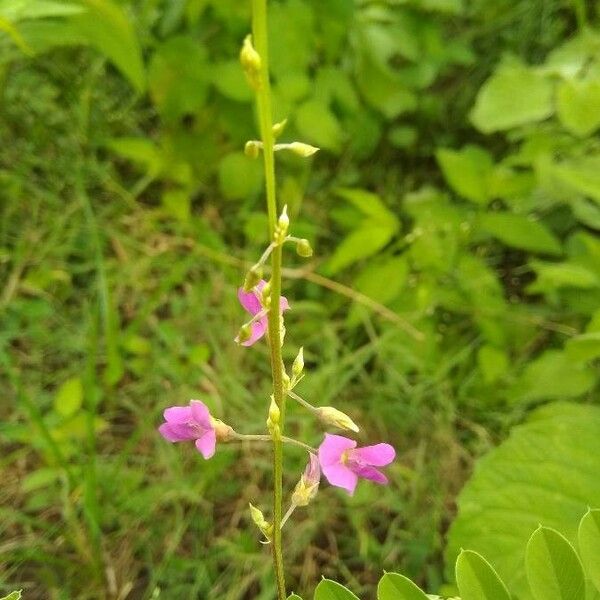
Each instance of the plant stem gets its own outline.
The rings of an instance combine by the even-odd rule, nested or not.
[[[578,27],[581,31],[586,27],[587,23],[587,15],[586,11],[585,0],[573,0],[575,12]]]
[[[274,155],[274,137],[272,129],[271,91],[270,87],[267,30],[267,0],[252,0],[252,20],[253,42],[261,60],[260,85],[257,91],[257,98],[263,153],[266,188],[266,195],[270,236],[273,240],[277,220],[277,210]],[[281,313],[279,309],[281,290],[282,246],[278,245],[273,250],[271,257],[271,308],[268,317],[268,328],[274,399],[280,410],[280,429],[283,433],[285,414],[285,398],[282,373],[283,367],[281,351]],[[286,600],[286,592],[282,548],[281,524],[282,516],[283,441],[273,436],[273,533],[272,548],[278,600]]]

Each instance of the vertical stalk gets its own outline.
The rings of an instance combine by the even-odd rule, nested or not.
[[[577,23],[579,30],[583,30],[587,25],[587,13],[586,9],[585,0],[573,0],[575,12]]]
[[[270,237],[273,238],[277,221],[278,210],[276,196],[273,123],[272,118],[267,31],[267,0],[252,0],[252,18],[253,42],[261,60],[260,85],[257,91],[257,101],[263,150],[267,205]],[[279,309],[281,288],[282,247],[279,245],[274,248],[271,258],[272,273],[271,278],[271,309],[268,316],[268,329],[274,400],[280,410],[281,417],[280,428],[283,434],[285,413],[285,396],[283,386],[283,366],[281,350],[281,313]],[[272,548],[278,600],[285,600],[286,592],[282,548],[282,535],[281,530],[282,512],[283,442],[273,436],[273,531]]]

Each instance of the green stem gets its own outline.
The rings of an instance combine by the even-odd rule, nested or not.
[[[585,0],[573,0],[575,12],[578,27],[581,31],[587,26],[587,15],[585,3]]]
[[[260,84],[257,94],[258,107],[263,153],[266,188],[266,195],[270,236],[273,240],[277,220],[278,210],[276,196],[274,153],[274,142],[269,71],[269,61],[267,33],[267,0],[252,0],[253,20],[252,18],[253,42],[261,60]],[[271,257],[271,308],[268,318],[268,328],[274,399],[280,410],[280,428],[283,433],[285,414],[285,397],[282,374],[283,366],[281,351],[281,312],[279,308],[281,288],[282,248],[280,244],[273,249]],[[273,437],[273,532],[272,549],[278,599],[285,600],[286,592],[282,548],[281,526],[282,515],[283,445],[281,440]]]

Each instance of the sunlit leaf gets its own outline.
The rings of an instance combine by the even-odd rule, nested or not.
[[[83,400],[83,387],[81,379],[76,376],[67,380],[61,385],[56,394],[54,400],[54,410],[64,417],[69,417],[76,413],[81,407]]]
[[[587,576],[591,580],[598,591],[600,591],[600,509],[590,509],[585,515],[580,523],[578,531],[578,543],[580,554],[585,570]]]
[[[409,579],[402,575],[394,573],[386,573],[379,582],[377,590],[377,600],[428,600],[428,596],[415,584]]]
[[[504,584],[492,566],[479,554],[466,549],[459,554],[456,564],[456,579],[462,600],[510,600],[510,596]]]
[[[315,591],[314,600],[358,600],[358,598],[350,591],[345,587],[338,583],[328,579],[323,579],[318,585]]]

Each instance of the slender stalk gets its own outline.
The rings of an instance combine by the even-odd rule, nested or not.
[[[261,60],[260,85],[257,91],[257,98],[261,137],[263,145],[263,154],[266,188],[266,195],[270,235],[272,240],[275,231],[278,210],[276,196],[274,153],[274,142],[269,71],[269,61],[267,31],[267,0],[252,0],[252,19],[253,41]],[[268,328],[274,399],[280,410],[280,429],[283,433],[285,414],[285,397],[282,374],[283,366],[281,351],[281,313],[279,309],[281,289],[282,246],[278,245],[273,249],[271,257],[271,308],[268,317]],[[282,440],[273,435],[273,533],[272,548],[278,600],[286,600],[286,591],[282,549],[282,537],[281,533],[282,511],[283,447]]]
[[[255,441],[260,442],[272,442],[272,436],[260,434],[244,434],[234,433],[234,439],[241,441],[247,441],[251,442]],[[281,442],[297,446],[312,454],[316,454],[317,450],[309,445],[293,438],[281,436]]]
[[[586,9],[585,0],[573,0],[575,12],[578,27],[581,31],[586,27],[587,23],[587,13]]]

